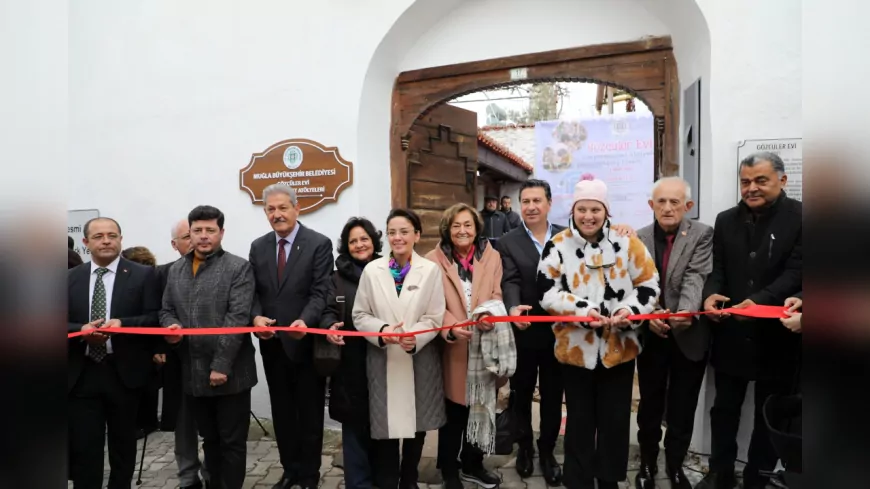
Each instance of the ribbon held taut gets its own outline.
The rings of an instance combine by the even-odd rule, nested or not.
[[[320,328],[280,326],[254,327],[250,326],[187,328],[168,331],[163,327],[123,327],[99,328],[84,332],[79,331],[68,333],[68,339],[86,335],[93,331],[105,334],[136,334],[145,335],[178,336],[242,334],[271,331],[276,332],[280,331],[321,335],[332,334],[343,336],[382,337],[405,337],[451,329],[471,326],[480,323],[517,322],[540,323],[588,323],[597,319],[584,316],[486,316],[476,321],[467,321],[452,325],[411,332],[390,333],[324,329]],[[753,305],[743,308],[728,308],[712,312],[655,313],[649,314],[631,315],[627,318],[632,321],[639,321],[722,313],[758,319],[780,319],[786,317],[786,306]]]

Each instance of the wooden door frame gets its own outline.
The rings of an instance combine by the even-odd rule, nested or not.
[[[436,106],[456,97],[481,90],[535,82],[574,81],[592,82],[614,86],[625,90],[641,99],[648,106],[655,117],[655,136],[656,176],[678,175],[679,140],[679,79],[670,36],[644,38],[638,41],[604,44],[492,59],[416,70],[400,73],[395,82],[392,97],[390,140],[391,200],[392,207],[406,207],[408,203],[408,165],[405,151],[408,147],[408,135],[412,125],[419,117]],[[525,69],[526,78],[511,78],[514,69]]]

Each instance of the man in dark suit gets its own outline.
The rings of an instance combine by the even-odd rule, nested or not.
[[[540,374],[540,436],[538,443],[540,467],[547,483],[553,487],[561,484],[561,469],[553,453],[561,425],[564,389],[561,378],[561,369],[554,355],[555,338],[550,324],[513,323],[517,349],[517,365],[511,383],[515,396],[514,405],[519,416],[519,448],[516,464],[517,473],[524,479],[532,474],[534,453],[531,417],[533,393]],[[539,305],[536,285],[537,267],[543,247],[551,237],[565,228],[551,224],[548,219],[552,198],[550,186],[546,181],[531,179],[522,184],[520,193],[522,225],[501,237],[498,246],[503,262],[502,290],[505,304],[511,315],[548,315]]]
[[[165,342],[160,342],[164,347],[159,358],[163,363],[163,401],[161,417],[161,431],[174,431],[176,464],[178,468],[179,489],[201,489],[203,485],[199,473],[206,482],[210,479],[206,467],[200,460],[198,452],[199,448],[199,441],[193,409],[183,391],[182,384],[181,358],[177,349],[167,348]],[[191,251],[192,245],[189,222],[186,218],[177,222],[171,229],[171,246],[180,256],[179,261]],[[169,270],[176,261],[158,266],[157,271],[160,282],[161,297],[166,288]]]
[[[100,328],[156,326],[160,303],[157,277],[153,268],[137,264],[120,257],[122,238],[120,226],[112,218],[94,218],[84,225],[84,241],[93,259],[68,271],[68,332],[95,330],[86,336],[68,340],[68,402],[70,465],[70,475],[76,489],[98,489],[102,487],[103,474],[104,444],[107,431],[110,469],[108,489],[129,489],[134,471],[136,451],[136,420],[139,397],[150,376],[155,337],[138,335],[113,335],[100,332]]]
[[[802,289],[802,203],[786,196],[784,189],[787,179],[784,162],[777,154],[757,153],[740,162],[741,203],[717,215],[713,243],[713,269],[704,286],[704,310],[715,313],[723,303],[739,308],[755,304],[779,306]],[[751,319],[719,313],[707,316],[718,323],[713,326],[712,363],[715,370],[715,398],[711,413],[711,448],[710,471],[697,487],[701,489],[728,489],[736,487],[734,467],[738,449],[737,440],[741,409],[749,382],[755,380],[755,419],[746,465],[743,471],[743,488],[762,489],[768,481],[759,472],[773,470],[778,459],[762,414],[763,402],[772,394],[788,394],[796,388],[802,337],[785,328],[775,319]]]
[[[652,320],[643,335],[644,349],[637,362],[641,398],[638,413],[638,438],[641,449],[641,466],[636,477],[636,489],[654,489],[663,419],[667,405],[667,433],[665,437],[665,468],[673,489],[693,489],[682,468],[691,441],[699,393],[706,369],[710,335],[708,322],[691,317],[670,319],[666,321]],[[707,225],[687,219],[685,215],[694,205],[688,183],[678,177],[667,177],[655,182],[649,203],[654,213],[654,222],[638,231],[638,237],[654,257],[660,280],[659,312],[667,311],[680,312],[698,311],[701,307],[703,285],[712,268],[712,247],[713,229]]]
[[[282,325],[309,327],[318,327],[331,289],[334,260],[330,239],[298,223],[299,206],[295,192],[290,186],[271,185],[264,190],[264,209],[273,230],[252,242],[249,258],[256,277],[256,292],[252,313],[254,326]],[[282,479],[272,487],[276,489],[288,489],[295,484],[305,489],[314,489],[319,484],[324,414],[325,380],[314,369],[312,355],[312,338],[299,334],[265,332],[258,334],[269,391],[276,439],[284,472]]]

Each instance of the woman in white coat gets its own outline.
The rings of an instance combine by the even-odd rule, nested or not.
[[[409,337],[368,337],[370,344],[367,359],[367,369],[372,445],[372,460],[375,484],[380,489],[416,489],[419,464],[426,432],[440,428],[446,421],[441,360],[441,355],[437,347],[429,344],[439,333],[428,332]],[[390,255],[370,262],[363,270],[353,308],[354,324],[359,331],[395,333],[428,330],[442,326],[445,309],[445,301],[442,275],[439,266],[419,255],[413,250],[421,235],[422,228],[420,218],[411,210],[393,209],[387,218],[387,235],[391,251]],[[403,440],[400,463],[399,440]]]

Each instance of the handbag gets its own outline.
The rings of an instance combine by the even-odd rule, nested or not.
[[[508,455],[512,454],[516,435],[516,413],[514,407],[515,392],[511,389],[508,403],[508,407],[501,412],[496,414],[496,419],[495,424],[496,432],[494,453],[497,455]]]
[[[320,376],[329,377],[335,373],[338,369],[341,361],[341,347],[331,343],[326,339],[326,335],[316,335],[314,339],[313,348],[313,363],[316,371]],[[346,307],[343,282],[339,277],[336,281],[336,294],[335,299],[339,306],[340,313],[342,319],[345,317]]]

